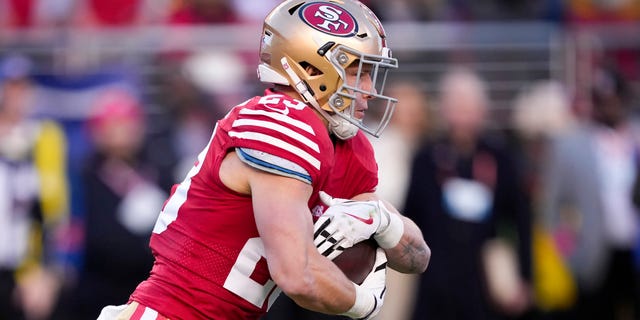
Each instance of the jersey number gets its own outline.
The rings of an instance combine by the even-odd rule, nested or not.
[[[211,142],[217,130],[217,124],[214,128],[212,135],[207,145],[198,156],[196,162],[187,175],[184,181],[180,183],[165,203],[159,215],[153,230],[153,233],[159,234],[165,231],[170,224],[177,219],[178,214],[180,207],[184,204],[187,199],[187,194],[191,184],[191,180],[200,170],[205,160],[206,155],[211,145]]]
[[[268,298],[268,308],[271,306],[281,291],[271,279],[257,279],[253,277],[254,271],[260,262],[266,263],[264,256],[264,247],[260,237],[250,239],[246,242],[230,272],[226,279],[223,287],[256,306],[261,309],[265,302]]]
[[[299,101],[295,103],[291,101],[282,98],[282,96],[276,95],[270,95],[262,97],[258,103],[263,105],[267,108],[274,111],[281,113],[287,116],[289,112],[289,108],[296,110],[303,110],[306,106],[305,104]],[[272,107],[274,106],[280,106],[278,107]]]

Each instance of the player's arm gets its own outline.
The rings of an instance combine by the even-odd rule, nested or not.
[[[363,297],[361,292],[331,261],[319,254],[313,242],[313,224],[307,202],[312,192],[312,186],[301,181],[252,168],[244,163],[233,152],[226,156],[221,169],[221,178],[226,173],[233,173],[233,179],[222,179],[234,190],[251,194],[257,227],[264,245],[265,253],[271,277],[284,293],[302,307],[315,311],[332,314],[340,314],[350,311],[360,312],[359,317],[366,316],[370,309],[375,308],[375,299],[369,296]],[[363,310],[352,310],[355,307]]]
[[[379,200],[383,202],[385,207],[394,214],[400,217],[403,225],[403,233],[397,245],[391,248],[386,248],[385,252],[387,256],[389,266],[397,271],[404,273],[421,273],[426,270],[431,256],[431,251],[425,241],[422,233],[418,226],[410,219],[400,214],[398,210],[390,203],[381,199],[375,193],[366,193],[355,197],[354,200]]]
[[[345,199],[333,198],[321,192],[321,198],[329,207],[315,224],[316,243],[327,243],[321,238],[321,234],[331,234],[334,239],[328,242],[335,243],[345,248],[372,236],[385,251],[388,261],[388,266],[402,273],[421,273],[425,271],[429,263],[431,252],[424,239],[422,233],[415,223],[408,218],[403,216],[389,203],[381,199],[375,193],[363,193],[349,200]],[[337,250],[328,255],[336,255]],[[325,232],[317,232],[322,228]]]
[[[281,289],[300,306],[317,311],[336,314],[347,311],[356,299],[353,285],[334,264],[320,255],[312,242],[312,222],[307,203],[312,191],[311,186],[299,181],[255,170],[250,175],[250,184],[257,226],[263,242],[271,276]]]

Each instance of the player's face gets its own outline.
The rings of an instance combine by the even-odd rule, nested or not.
[[[371,77],[372,67],[369,65],[363,65],[361,70],[356,60],[353,64],[346,68],[346,82],[348,85],[356,87],[366,93],[360,92],[355,92],[356,100],[355,108],[356,107],[354,115],[357,119],[363,119],[368,106],[367,101],[373,98],[373,95],[367,93],[370,93],[376,93]]]

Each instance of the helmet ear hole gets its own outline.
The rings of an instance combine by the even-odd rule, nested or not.
[[[300,66],[306,71],[309,76],[318,76],[323,74],[323,72],[319,69],[309,63],[305,61],[304,61],[300,63]]]
[[[322,84],[324,85],[320,85],[319,87],[320,91],[325,92],[327,89],[326,85]]]

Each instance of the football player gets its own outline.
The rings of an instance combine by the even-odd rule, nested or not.
[[[386,264],[403,272],[423,272],[428,264],[429,250],[415,224],[379,202],[373,193],[377,182],[377,168],[371,146],[362,131],[378,136],[389,121],[397,100],[383,94],[386,72],[398,66],[386,45],[386,36],[379,20],[369,9],[356,0],[316,1],[287,0],[275,8],[265,19],[260,50],[259,80],[273,85],[263,96],[253,98],[233,108],[216,126],[211,139],[184,180],[174,187],[156,223],[150,243],[156,261],[150,275],[133,293],[127,305],[105,307],[99,319],[256,319],[266,312],[279,293],[283,292],[304,308],[329,314],[340,314],[355,318],[370,318],[379,311],[384,297]],[[384,249],[378,249],[375,266],[362,284],[356,286],[326,257],[372,235]],[[320,232],[314,243],[314,223],[327,205],[332,208],[316,229]],[[379,115],[378,121],[363,121],[367,112]],[[354,198],[367,201],[349,201],[338,198]]]

